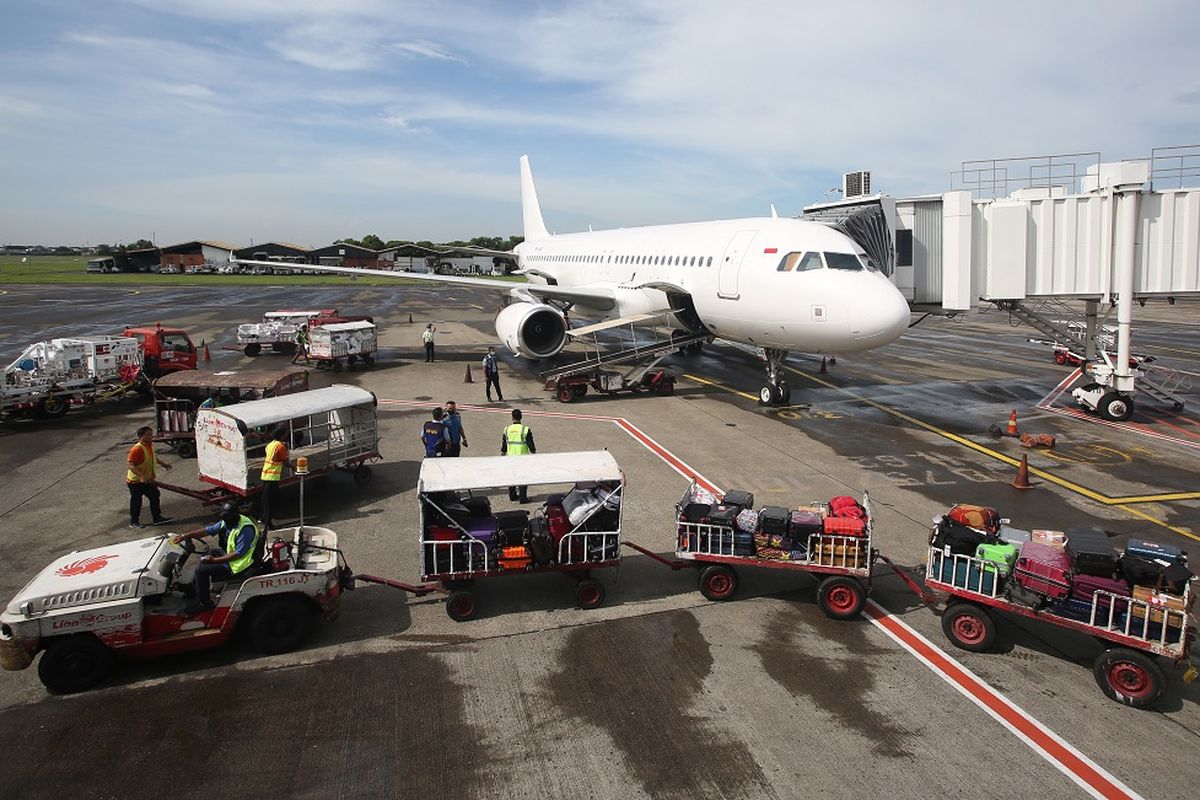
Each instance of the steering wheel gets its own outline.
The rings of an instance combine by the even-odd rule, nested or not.
[[[183,539],[178,545],[188,556],[193,554],[204,555],[208,554],[212,548],[208,542],[201,540],[192,538]]]

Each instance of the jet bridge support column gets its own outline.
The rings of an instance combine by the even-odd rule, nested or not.
[[[1137,230],[1141,190],[1140,186],[1117,193],[1118,211],[1117,229],[1120,248],[1117,253],[1115,282],[1118,290],[1118,328],[1117,357],[1113,379],[1113,388],[1122,392],[1132,392],[1134,388],[1134,378],[1129,363],[1131,348],[1131,327]]]
[[[1090,363],[1096,359],[1097,355],[1096,337],[1099,331],[1098,309],[1099,305],[1098,301],[1088,299],[1085,304],[1085,360]]]

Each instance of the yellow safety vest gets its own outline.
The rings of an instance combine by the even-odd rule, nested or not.
[[[266,446],[266,459],[262,468],[260,479],[263,481],[280,481],[282,477],[283,459],[277,458],[280,448],[286,449],[286,444],[277,440],[273,440]]]
[[[139,465],[149,477],[150,481],[154,480],[156,476],[156,458],[154,454],[152,446],[148,447],[139,441],[133,447],[143,449],[143,462]],[[143,483],[142,475],[130,468],[127,471],[127,483]]]
[[[506,455],[522,455],[531,453],[525,440],[530,428],[520,423],[513,423],[506,427],[505,431],[506,449]]]
[[[250,525],[254,531],[254,538],[252,544],[247,553],[229,562],[231,572],[236,575],[248,568],[254,562],[258,549],[261,532],[253,520],[243,514],[234,528],[226,531],[225,551],[228,555],[236,552],[236,541],[237,535],[246,525]]]

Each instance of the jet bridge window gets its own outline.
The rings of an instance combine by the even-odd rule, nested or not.
[[[776,271],[793,271],[800,272],[821,269],[823,265],[820,252],[812,251],[807,253],[794,252],[786,254],[781,260]]]
[[[854,253],[848,253],[826,252],[824,257],[829,268],[833,269],[853,271],[863,271],[863,266]]]

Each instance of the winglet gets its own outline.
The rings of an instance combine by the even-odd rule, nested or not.
[[[521,189],[524,231],[524,240],[549,238],[549,232],[544,224],[527,154],[520,157],[521,179]]]
[[[778,218],[778,214],[774,204],[771,204],[770,207],[771,214],[771,218]]]

